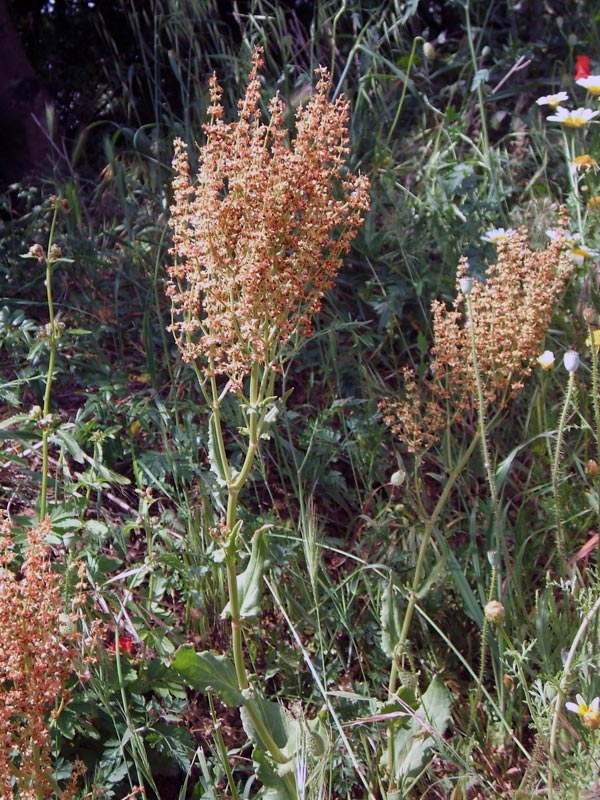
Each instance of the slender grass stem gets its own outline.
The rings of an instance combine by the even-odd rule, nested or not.
[[[410,73],[415,59],[417,43],[425,41],[422,36],[416,36],[413,41],[412,47],[409,56],[406,72],[406,79],[403,83],[402,87],[402,91],[393,121],[390,127],[386,140],[386,144],[388,147],[400,117],[404,104],[404,102],[408,88],[408,84],[410,77]]]
[[[600,399],[598,395],[599,391],[598,349],[595,339],[595,331],[588,323],[588,335],[590,342],[592,357],[592,385],[591,394],[594,422],[594,434],[596,446],[596,463],[600,466]],[[593,480],[597,494],[600,498],[600,492],[598,491],[600,484],[600,469],[593,476]],[[600,505],[597,512],[598,520],[598,529],[600,532]],[[600,555],[600,538],[599,536],[598,551]]]
[[[556,445],[552,465],[551,478],[556,520],[556,538],[561,574],[565,575],[567,560],[564,527],[561,511],[560,492],[560,485],[562,450],[563,439],[569,410],[573,394],[575,382],[575,370],[569,370],[569,375],[567,387],[556,436]]]
[[[472,705],[469,723],[469,732],[473,732],[475,717],[480,700],[481,702],[487,652],[487,639],[490,625],[486,613],[484,613],[480,647],[480,660],[475,699]],[[491,603],[494,598],[497,575],[496,565],[494,564],[492,568],[492,572],[487,599],[487,603]]]
[[[411,588],[401,631],[390,670],[388,686],[388,697],[392,698],[397,688],[399,665],[399,659],[404,658],[410,629],[425,569],[425,561],[428,548],[432,538],[436,523],[448,500],[455,484],[471,457],[478,444],[480,434],[475,434],[467,448],[454,468],[448,475],[441,494],[432,513],[427,519],[420,545]],[[395,784],[393,726],[388,726],[388,770],[390,778],[390,790]]]
[[[563,126],[562,130],[563,142],[568,177],[571,189],[571,193],[576,214],[577,220],[577,233],[582,236],[584,230],[580,198],[580,192],[576,173],[573,168],[575,157],[575,147],[574,136],[568,136]]]
[[[397,687],[398,669],[398,656],[402,655],[405,648],[425,569],[426,554],[434,531],[435,525],[447,502],[457,480],[471,457],[479,442],[479,435],[475,434],[458,462],[448,475],[441,494],[432,513],[427,519],[420,545],[416,563],[406,612],[404,616],[403,624],[396,649],[397,656],[393,659],[388,686],[388,696],[392,696]]]
[[[561,712],[563,706],[566,688],[569,682],[574,659],[588,627],[600,608],[600,598],[598,598],[592,607],[584,617],[578,629],[565,661],[563,672],[555,702],[553,714],[548,753],[548,763],[547,796],[548,800],[554,800],[554,762],[556,754],[558,733]]]
[[[57,333],[52,284],[53,267],[56,259],[53,254],[53,247],[59,208],[59,202],[56,198],[54,205],[48,242],[48,248],[45,261],[46,269],[45,281],[46,287],[46,295],[48,314],[48,329],[49,357],[44,396],[42,414],[43,425],[42,430],[42,479],[40,495],[40,519],[45,518],[47,511],[47,504],[49,469],[49,439],[52,427],[49,420],[53,380],[56,358],[58,337]]]
[[[492,465],[488,441],[488,436],[486,412],[486,404],[483,391],[483,384],[478,362],[476,334],[475,330],[473,309],[470,295],[468,293],[465,298],[469,325],[472,363],[478,413],[479,442],[480,442],[483,464],[487,480],[494,517],[496,532],[496,538],[508,570],[510,570],[510,560],[503,527],[503,523],[494,472]]]
[[[213,722],[213,735],[222,766],[226,776],[231,795],[232,800],[239,800],[240,796],[233,775],[227,751],[221,730],[221,726],[216,714],[212,692],[207,692],[211,715]]]

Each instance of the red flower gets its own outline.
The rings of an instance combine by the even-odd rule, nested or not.
[[[121,633],[119,636],[119,652],[131,655],[133,654],[134,646],[134,641],[132,637],[127,634]],[[108,651],[112,654],[116,654],[117,651],[116,642],[114,640],[108,644]]]
[[[588,78],[591,74],[591,69],[590,60],[588,56],[584,55],[577,55],[575,59],[575,73],[574,80],[578,80],[582,78]]]

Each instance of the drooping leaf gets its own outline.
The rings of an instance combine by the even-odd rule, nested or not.
[[[103,464],[90,456],[82,449],[75,439],[64,427],[60,427],[51,435],[50,440],[65,447],[70,456],[77,462],[81,464],[88,463],[93,470],[104,480],[110,483],[121,485],[128,485],[131,481],[126,477],[121,475],[108,468]]]
[[[258,715],[264,727],[268,730],[276,745],[281,749],[285,748],[288,740],[288,711],[279,703],[266,700],[260,694],[255,693],[252,698],[252,712]],[[254,744],[261,750],[268,750],[267,743],[263,741],[247,708],[242,708],[241,713],[242,722],[245,732]]]
[[[218,422],[213,412],[210,417],[208,428],[208,450],[210,467],[220,486],[227,486],[227,481],[228,468],[218,443],[219,441]]]
[[[395,649],[399,641],[402,623],[402,616],[398,600],[398,594],[395,590],[396,584],[394,577],[391,574],[382,596],[381,607],[381,643],[383,651],[389,658],[393,658]]]
[[[442,737],[450,721],[451,694],[440,679],[434,678],[421,699],[419,707],[412,717],[408,726],[394,730],[394,773],[398,781],[417,775],[431,758],[437,741]],[[385,767],[389,768],[387,752],[382,759]]]
[[[260,599],[262,594],[264,574],[269,564],[267,556],[267,544],[265,531],[256,531],[252,539],[250,558],[245,570],[237,576],[238,595],[240,610],[240,618],[245,619],[255,617],[260,613]],[[230,613],[230,604],[228,602],[222,614],[226,615]]]
[[[205,693],[210,689],[217,693],[226,705],[233,707],[243,706],[245,700],[239,689],[234,665],[228,658],[210,651],[196,652],[191,645],[183,645],[176,651],[171,662],[171,667],[181,675],[191,687]]]
[[[262,593],[264,573],[269,564],[267,556],[267,543],[264,531],[257,531],[252,538],[250,559],[245,571],[238,576],[238,590],[240,601],[240,616],[244,618],[255,617],[260,613],[260,598]]]

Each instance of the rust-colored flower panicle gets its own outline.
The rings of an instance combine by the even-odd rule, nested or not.
[[[56,793],[51,755],[51,721],[69,699],[68,682],[77,667],[84,667],[89,660],[82,656],[83,636],[78,626],[76,609],[83,601],[82,595],[75,597],[75,611],[65,611],[62,595],[62,578],[53,570],[44,539],[51,528],[48,521],[39,524],[29,532],[24,561],[18,575],[10,569],[13,558],[11,525],[6,521],[0,521],[0,796],[12,798],[16,789],[19,798],[54,797]],[[82,769],[77,765],[68,787],[60,793],[65,800],[75,796],[77,775]]]
[[[211,94],[210,119],[204,126],[206,141],[199,149],[200,161],[197,175],[192,179],[186,146],[180,139],[175,142],[172,222],[174,264],[169,269],[171,294],[175,316],[172,329],[185,360],[200,360],[206,375],[226,375],[232,388],[238,388],[254,364],[273,366],[292,334],[311,331],[311,317],[318,312],[323,294],[332,287],[341,263],[369,205],[367,177],[352,174],[346,163],[349,150],[348,105],[343,99],[329,100],[330,81],[326,69],[318,69],[318,82],[307,104],[298,110],[293,135],[284,122],[288,109],[278,94],[269,102],[267,121],[261,116],[259,70],[263,60],[256,50],[245,96],[239,101],[238,119],[225,123],[221,88],[213,75],[210,85]]]
[[[487,268],[487,281],[469,280],[469,293],[478,367],[486,402],[499,410],[517,395],[538,359],[541,344],[550,325],[551,317],[573,267],[564,233],[559,230],[545,249],[531,250],[526,230],[518,229],[496,242],[498,260]],[[459,265],[457,275],[458,294],[451,307],[437,301],[432,304],[434,345],[431,349],[432,358],[429,378],[417,386],[414,372],[409,369],[405,375],[405,396],[400,399],[385,399],[381,404],[385,420],[405,442],[409,450],[414,451],[429,447],[437,438],[444,426],[458,422],[474,410],[475,375],[471,350],[471,333],[467,324],[464,296],[459,289],[469,267],[464,258]],[[427,409],[426,415],[418,413],[424,403]],[[421,398],[415,405],[414,396]]]

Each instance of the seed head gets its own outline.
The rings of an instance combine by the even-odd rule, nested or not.
[[[180,139],[175,144],[172,217],[173,247],[169,289],[176,317],[172,329],[185,360],[200,360],[208,374],[227,376],[232,387],[237,389],[254,364],[273,364],[294,333],[308,334],[312,327],[311,317],[319,311],[323,294],[332,287],[342,261],[369,205],[367,178],[352,173],[345,164],[349,150],[348,105],[343,99],[329,101],[330,80],[326,69],[317,69],[318,81],[307,103],[297,110],[294,136],[285,125],[286,106],[278,95],[268,105],[268,122],[261,117],[258,69],[262,66],[261,51],[256,49],[245,95],[238,103],[238,120],[225,123],[221,89],[214,75],[210,82],[211,100],[209,121],[203,126],[207,141],[200,147],[200,167],[192,181],[186,147]]]

